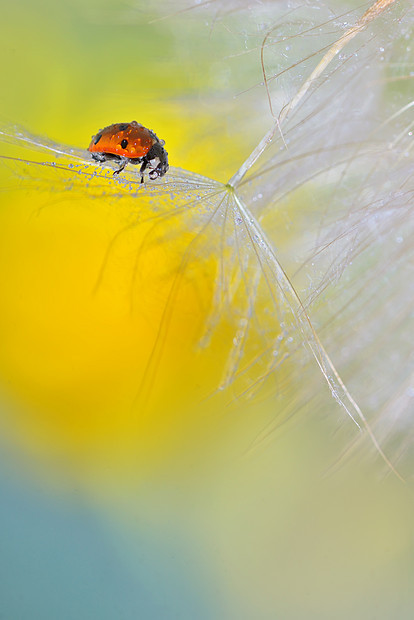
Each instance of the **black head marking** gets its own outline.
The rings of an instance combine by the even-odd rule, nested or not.
[[[129,123],[122,123],[124,124],[120,124],[118,128],[120,132],[121,131],[126,131],[128,129],[129,125]]]
[[[128,145],[128,141],[125,139],[123,139],[121,143],[121,145],[122,149],[126,149],[126,148]]]
[[[94,143],[96,146],[102,137],[102,134],[98,134],[95,138]]]

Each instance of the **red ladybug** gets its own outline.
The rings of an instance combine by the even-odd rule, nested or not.
[[[119,123],[108,126],[101,130],[93,137],[88,149],[94,160],[101,163],[111,159],[119,163],[119,167],[113,174],[119,174],[125,167],[127,163],[140,164],[141,184],[144,180],[143,174],[146,169],[150,167],[149,178],[155,179],[164,175],[168,169],[168,154],[163,147],[164,141],[159,139],[155,133],[135,121],[129,123]]]

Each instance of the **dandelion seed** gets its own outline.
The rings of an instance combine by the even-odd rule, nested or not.
[[[272,377],[275,369],[275,351],[281,360],[290,359],[307,345],[333,396],[357,425],[365,429],[377,450],[390,465],[364,413],[348,390],[315,330],[310,316],[323,291],[331,291],[345,270],[353,270],[359,255],[370,250],[372,235],[385,234],[390,212],[400,227],[408,221],[410,152],[402,142],[397,164],[394,156],[407,131],[400,137],[396,124],[411,104],[393,110],[381,126],[374,123],[368,96],[353,109],[351,93],[361,92],[361,86],[370,83],[372,64],[370,56],[379,44],[366,29],[392,2],[376,2],[359,19],[343,21],[336,36],[332,37],[332,20],[306,34],[324,37],[323,42],[296,61],[289,53],[285,68],[276,68],[268,79],[263,57],[271,48],[262,44],[262,67],[273,124],[227,185],[175,168],[155,186],[138,192],[140,179],[128,171],[123,179],[113,179],[107,167],[92,170],[85,153],[18,132],[2,133],[3,138],[26,149],[48,153],[50,161],[41,164],[60,176],[73,196],[86,190],[87,196],[121,203],[132,196],[137,204],[121,229],[112,235],[97,278],[96,293],[102,295],[121,240],[131,239],[132,269],[126,291],[132,316],[139,296],[137,285],[145,256],[156,256],[154,248],[167,255],[172,247],[181,247],[165,272],[164,306],[141,380],[139,403],[146,404],[153,394],[179,301],[196,265],[215,275],[209,302],[208,317],[200,342],[212,342],[219,325],[227,320],[229,326],[224,338],[228,351],[216,389],[232,388],[235,394],[251,396]],[[279,258],[273,237],[264,232],[267,217],[277,211],[280,216],[294,202],[302,205],[298,219],[305,219],[318,202],[321,230],[309,235],[310,221],[303,224],[303,246],[295,246],[295,256]],[[293,282],[284,260],[294,262],[300,252],[311,286],[308,300],[304,289]],[[283,35],[274,43],[293,53],[294,40]],[[339,355],[344,334],[339,334],[338,344],[329,339],[335,356]],[[354,290],[355,299],[343,299],[338,314],[359,299]],[[286,92],[280,91],[280,79],[287,74],[291,82]],[[322,333],[331,319],[319,308]],[[382,200],[374,190],[373,179],[381,179]],[[394,187],[405,187],[405,192],[392,201]],[[325,217],[334,223],[328,235],[322,223]],[[384,143],[389,145],[389,157],[379,158]],[[381,47],[376,60],[387,57],[388,49]],[[357,52],[346,48],[351,41],[359,45]],[[402,246],[402,235],[391,235]],[[30,161],[32,169],[40,162]],[[376,391],[369,402],[376,402]]]

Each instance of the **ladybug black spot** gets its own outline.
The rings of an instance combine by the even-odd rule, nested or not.
[[[128,141],[125,139],[123,139],[121,143],[121,147],[124,149],[126,149],[127,145],[128,145]]]
[[[102,134],[98,134],[95,138],[94,144],[97,145],[95,144],[99,144],[98,143],[102,137]]]
[[[120,124],[118,129],[120,130],[118,131],[126,131],[128,129],[129,125],[128,123],[123,123],[125,124]]]

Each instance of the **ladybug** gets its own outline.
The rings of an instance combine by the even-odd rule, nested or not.
[[[168,154],[163,147],[164,141],[159,139],[155,133],[135,121],[128,123],[117,123],[106,127],[93,136],[88,149],[95,161],[102,163],[108,160],[119,162],[119,168],[115,170],[113,174],[119,174],[129,162],[135,165],[140,164],[141,183],[145,182],[143,174],[146,169],[150,168],[149,176],[151,180],[164,176],[169,167],[168,160]]]

